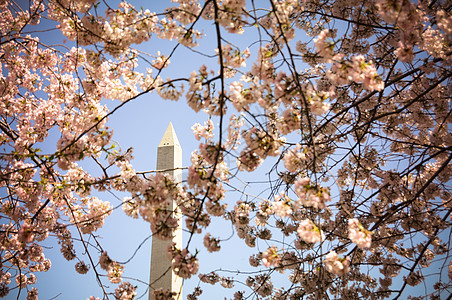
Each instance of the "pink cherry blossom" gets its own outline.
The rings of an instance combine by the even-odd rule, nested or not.
[[[371,245],[372,237],[372,233],[364,228],[359,222],[357,219],[349,219],[348,222],[349,239],[353,242],[359,247],[365,248],[369,248]]]
[[[263,263],[265,267],[276,266],[279,264],[281,259],[278,253],[278,248],[273,246],[269,248],[262,253],[262,263]]]
[[[322,230],[315,225],[312,221],[308,219],[303,219],[305,220],[300,221],[297,231],[300,238],[306,242],[309,243],[313,243],[320,242],[324,241],[325,237]]]
[[[349,272],[350,259],[349,257],[343,258],[338,257],[337,253],[334,251],[330,251],[325,257],[324,263],[327,270],[329,272],[340,276],[348,272]]]
[[[220,251],[220,243],[219,239],[212,237],[211,236],[209,233],[207,233],[204,238],[204,245],[210,253],[211,252],[215,252]]]
[[[134,299],[135,298],[137,294],[136,291],[136,287],[134,287],[131,283],[127,282],[122,282],[119,286],[119,287],[115,289],[115,299],[126,300]]]

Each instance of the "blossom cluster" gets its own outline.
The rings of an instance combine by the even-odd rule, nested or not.
[[[310,182],[310,179],[306,177],[300,177],[294,184],[295,192],[299,198],[298,197],[298,202],[301,202],[302,205],[306,207],[310,207],[322,209],[327,208],[325,203],[331,201],[330,193],[327,188],[313,186]]]
[[[327,271],[340,276],[349,271],[350,259],[349,257],[344,258],[340,258],[335,251],[330,251],[325,257],[324,263],[327,270]]]
[[[278,265],[280,261],[280,257],[278,254],[278,248],[273,246],[269,248],[262,253],[262,262],[265,267],[275,266],[279,266]]]
[[[308,219],[303,219],[299,224],[297,231],[301,239],[308,243],[312,243],[321,242],[325,239],[325,237],[321,229],[318,228],[312,221]]]
[[[128,282],[122,282],[119,286],[119,287],[115,289],[115,299],[122,300],[130,300],[135,298],[137,294],[136,291],[136,287],[135,287],[131,284]]]
[[[124,266],[113,260],[109,257],[106,251],[103,251],[99,259],[99,264],[102,269],[106,271],[107,271],[107,275],[110,282],[116,284],[120,283],[122,280],[121,276],[123,272]]]
[[[175,245],[175,243],[170,244],[168,247],[168,255],[172,262],[172,269],[176,275],[182,278],[187,279],[198,272],[199,265],[197,257],[189,253],[188,249],[178,249]]]
[[[371,245],[372,237],[372,233],[364,228],[359,222],[357,219],[349,219],[348,222],[349,237],[351,241],[355,243],[358,247],[369,248]]]

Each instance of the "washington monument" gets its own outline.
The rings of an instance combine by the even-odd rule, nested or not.
[[[177,247],[180,249],[182,248],[182,228],[181,219],[179,216],[178,227],[176,230],[172,241],[165,241],[153,237],[152,240],[150,274],[150,281],[149,300],[153,300],[153,291],[158,289],[169,290],[176,294],[175,299],[182,300],[182,278],[175,275],[171,268],[171,263],[166,254],[169,243],[175,242]],[[157,170],[162,171],[173,176],[177,183],[182,181],[182,150],[171,122],[170,122],[158,146],[157,161]],[[168,208],[172,211],[176,210],[176,205],[173,200]]]

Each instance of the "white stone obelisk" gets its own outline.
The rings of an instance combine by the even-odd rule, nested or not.
[[[179,214],[179,226],[172,241],[163,241],[153,237],[152,240],[151,259],[150,274],[150,284],[149,299],[153,300],[153,291],[160,288],[164,290],[170,290],[178,295],[174,298],[182,300],[182,278],[175,275],[171,268],[171,263],[168,259],[166,254],[168,246],[171,242],[175,242],[178,248],[182,249],[182,221]],[[157,160],[157,169],[173,176],[178,183],[182,182],[182,150],[171,122],[170,122],[158,147]],[[173,201],[168,209],[173,210],[177,207]]]

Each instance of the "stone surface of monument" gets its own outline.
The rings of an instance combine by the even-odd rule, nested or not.
[[[182,300],[182,278],[175,275],[171,268],[171,263],[168,259],[166,253],[169,244],[175,242],[178,248],[182,248],[182,223],[181,217],[179,214],[179,226],[172,241],[165,241],[152,237],[151,258],[150,283],[149,300],[153,300],[153,291],[161,288],[165,290],[169,289],[177,295],[175,299]],[[171,122],[170,122],[158,147],[157,160],[157,170],[162,171],[173,176],[178,183],[182,182],[182,150]],[[176,208],[173,201],[168,209],[174,210]]]

